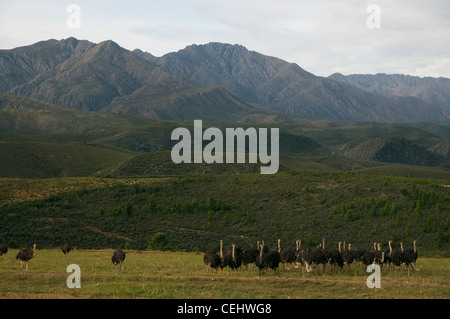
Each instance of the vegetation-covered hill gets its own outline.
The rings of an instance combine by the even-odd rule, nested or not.
[[[53,143],[31,142],[4,142],[0,141],[0,177],[37,178],[63,177],[74,176],[86,176],[105,175],[115,170],[122,164],[130,160],[134,155],[132,152],[103,145],[90,145],[75,143]]]
[[[80,248],[123,248],[146,249],[153,235],[158,232],[165,233],[173,249],[192,251],[204,250],[216,245],[221,238],[226,244],[253,245],[259,240],[265,240],[266,244],[274,248],[277,239],[281,238],[283,245],[293,245],[299,238],[304,246],[315,246],[325,237],[329,247],[334,247],[340,240],[352,243],[354,247],[371,248],[374,242],[381,242],[384,248],[390,239],[397,250],[401,241],[409,248],[416,239],[420,253],[430,254],[434,251],[448,252],[450,247],[450,193],[447,181],[404,178],[346,173],[326,173],[299,171],[287,171],[273,175],[247,174],[211,174],[205,175],[189,174],[177,177],[101,179],[91,180],[89,184],[81,183],[68,192],[65,185],[58,191],[57,180],[49,180],[33,191],[37,193],[52,186],[55,191],[41,199],[8,201],[0,207],[0,242],[6,243],[11,247],[29,246],[35,242],[42,248],[59,247],[64,241]],[[31,198],[33,184],[23,180],[15,180],[13,185],[17,191],[26,190]],[[7,192],[7,182],[1,185],[2,194]]]

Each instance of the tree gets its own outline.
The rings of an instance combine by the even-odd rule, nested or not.
[[[167,238],[165,234],[162,232],[157,232],[152,238],[148,246],[148,249],[151,250],[155,250],[166,251],[171,249]]]

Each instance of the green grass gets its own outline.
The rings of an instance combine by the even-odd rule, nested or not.
[[[278,298],[282,299],[297,298],[450,298],[450,292],[450,259],[428,258],[419,258],[417,265],[422,269],[418,272],[414,272],[408,277],[406,271],[402,273],[397,269],[381,272],[381,289],[370,289],[365,285],[368,274],[362,267],[354,264],[348,273],[331,274],[329,268],[325,273],[303,272],[299,269],[287,270],[282,266],[276,273],[269,271],[260,277],[254,265],[234,272],[226,268],[218,271],[208,271],[203,263],[203,254],[199,253],[128,251],[124,264],[126,269],[121,270],[111,263],[112,250],[77,250],[70,252],[67,258],[58,250],[38,250],[36,257],[30,261],[28,272],[20,268],[20,262],[14,259],[17,250],[11,250],[0,262],[0,298],[157,298],[180,299],[207,298],[215,299],[240,298]],[[81,289],[69,289],[66,285],[66,280],[69,275],[66,271],[68,264],[78,264],[81,270]]]

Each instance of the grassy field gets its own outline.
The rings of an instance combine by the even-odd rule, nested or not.
[[[417,264],[420,270],[408,276],[405,270],[402,274],[399,269],[382,270],[380,289],[369,289],[366,284],[368,273],[360,266],[354,264],[348,273],[331,274],[329,268],[325,273],[303,272],[299,269],[287,270],[282,266],[276,273],[269,271],[260,277],[254,265],[236,272],[227,268],[219,271],[208,271],[203,263],[203,253],[128,251],[124,264],[126,269],[121,270],[111,262],[112,250],[77,250],[70,252],[67,258],[58,250],[37,250],[37,254],[30,262],[28,271],[21,269],[20,262],[15,259],[17,250],[11,249],[4,258],[0,258],[0,298],[14,299],[19,298],[40,298],[62,299],[77,298],[123,299],[146,298],[183,299],[224,299],[233,298],[260,299],[325,298],[390,299],[394,298],[445,299],[450,298],[450,258],[419,258]],[[68,264],[78,264],[81,270],[81,288],[67,288],[66,281],[69,275],[66,271]]]

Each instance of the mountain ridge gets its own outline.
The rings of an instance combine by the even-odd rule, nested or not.
[[[426,103],[418,99],[402,97],[387,97],[369,92],[351,84],[316,76],[304,70],[296,64],[248,50],[242,46],[217,43],[213,42],[203,45],[191,45],[179,51],[170,53],[158,58],[153,56],[149,57],[153,62],[174,73],[187,78],[203,86],[222,86],[239,98],[283,114],[317,115],[339,120],[375,121],[380,122],[414,122],[424,118],[432,118],[437,121],[449,122],[450,115],[439,108]],[[235,63],[229,66],[230,55]],[[410,116],[405,118],[405,112]]]
[[[448,110],[450,110],[450,79],[442,77],[436,78],[427,76],[423,77],[414,76],[402,74],[388,74],[384,73],[370,74],[356,74],[344,75],[339,73],[335,73],[327,77],[338,81],[348,83],[359,87],[376,94],[390,96],[412,96],[420,99],[426,102]]]
[[[36,55],[39,61],[41,55],[48,56],[45,50],[53,52],[58,61],[42,68],[38,65],[32,63],[28,73],[20,79],[20,73],[14,81],[8,81],[8,74],[11,74],[25,62],[27,54],[27,47],[17,48],[15,52],[8,51],[0,52],[0,70],[7,75],[3,83],[3,91],[16,95],[22,96],[66,107],[94,111],[110,111],[135,115],[148,116],[158,119],[172,119],[178,117],[170,115],[170,108],[168,112],[158,112],[169,116],[158,116],[156,112],[150,112],[149,108],[155,110],[161,105],[166,105],[169,100],[176,100],[169,107],[190,108],[184,114],[186,118],[193,119],[190,114],[204,114],[204,109],[211,105],[211,100],[221,100],[220,111],[217,115],[212,108],[209,117],[217,120],[235,118],[234,113],[243,114],[250,112],[257,112],[252,107],[223,92],[222,88],[203,90],[203,93],[208,92],[208,96],[199,91],[198,87],[186,79],[166,71],[150,61],[141,58],[110,40],[104,41],[97,44],[70,38],[58,41],[52,40],[41,42],[29,49],[28,55]],[[12,64],[11,57],[18,52],[24,56],[24,61],[12,67],[6,67]],[[82,43],[82,50],[75,49]],[[71,50],[68,54],[65,50],[66,46]]]
[[[113,41],[107,40],[97,44],[84,40],[70,38],[57,41],[53,39],[10,50],[0,50],[0,91],[39,100],[57,105],[85,110],[113,112],[166,120],[190,120],[198,118],[221,122],[228,121],[235,122],[251,114],[288,114],[304,116],[316,116],[336,120],[400,123],[428,122],[435,123],[450,123],[450,112],[410,96],[386,96],[373,93],[352,84],[318,76],[306,71],[296,64],[249,50],[242,45],[213,42],[202,45],[191,45],[181,50],[157,57],[137,49],[132,51],[123,48]]]

